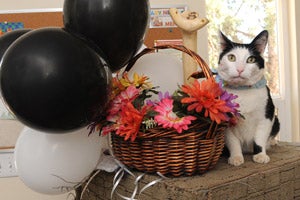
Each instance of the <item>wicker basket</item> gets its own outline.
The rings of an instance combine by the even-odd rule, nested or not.
[[[168,175],[177,177],[184,175],[190,176],[194,174],[200,174],[204,173],[215,166],[221,154],[224,147],[224,131],[227,124],[219,125],[204,120],[190,125],[189,130],[179,134],[175,131],[170,129],[165,129],[161,127],[157,127],[147,130],[147,132],[139,132],[135,141],[124,141],[124,138],[114,134],[111,135],[112,148],[115,157],[128,167],[149,173],[154,173],[159,172],[164,175]],[[134,64],[142,55],[153,52],[158,49],[173,48],[188,54],[195,60],[202,69],[205,78],[212,77],[212,73],[207,65],[199,55],[183,46],[164,45],[146,49],[131,60],[125,71],[129,71]]]

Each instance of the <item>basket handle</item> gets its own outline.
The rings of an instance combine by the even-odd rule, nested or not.
[[[200,74],[205,74],[203,75],[207,78],[213,78],[213,74],[210,69],[206,62],[195,52],[189,49],[182,45],[162,45],[158,46],[155,46],[150,48],[146,48],[142,50],[139,54],[136,55],[128,62],[127,67],[126,67],[124,72],[128,72],[133,66],[139,58],[146,54],[155,52],[156,51],[160,49],[173,49],[178,50],[189,55],[190,57],[194,59],[202,70],[202,71]],[[199,73],[196,72],[192,74],[191,73],[190,77],[196,78],[200,78],[199,77]]]

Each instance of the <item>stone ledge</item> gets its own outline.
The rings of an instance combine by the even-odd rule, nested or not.
[[[225,158],[221,158],[215,168],[202,175],[197,175],[189,177],[171,178],[158,183],[146,189],[139,197],[140,200],[222,200],[226,199],[231,200],[237,199],[240,200],[249,200],[253,199],[258,200],[289,200],[296,199],[300,200],[300,144],[282,143],[271,148],[268,152],[271,159],[270,163],[266,164],[258,164],[253,162],[251,155],[245,155],[245,164],[239,167],[235,167],[228,165]],[[109,200],[111,191],[114,174],[104,172],[100,172],[96,178],[91,183],[88,188],[88,192],[84,194],[83,200]],[[126,176],[120,184],[117,190],[120,194],[130,197],[134,188],[134,180],[132,176]],[[141,182],[141,188],[148,183],[159,178],[157,175],[145,175]],[[115,194],[112,199],[121,199]],[[135,171],[136,175],[142,174]]]

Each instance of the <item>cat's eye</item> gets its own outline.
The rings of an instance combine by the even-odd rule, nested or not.
[[[256,62],[256,58],[254,56],[250,56],[247,60],[247,63],[255,63]]]
[[[231,62],[235,62],[236,60],[236,59],[235,55],[231,54],[230,54],[227,56],[229,61]]]

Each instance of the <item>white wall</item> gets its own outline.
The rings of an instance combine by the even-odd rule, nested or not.
[[[0,10],[17,10],[32,9],[57,8],[62,8],[64,0],[44,0],[43,1],[39,0],[12,0],[6,1],[2,0],[0,3]]]
[[[67,194],[59,195],[45,195],[32,191],[31,189],[24,185],[22,181],[18,178],[0,178],[0,199],[3,200],[70,200],[73,198],[68,198]]]

